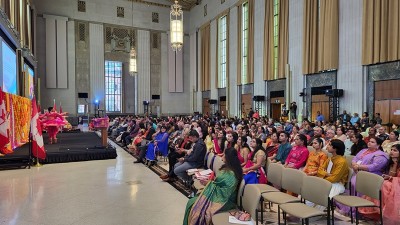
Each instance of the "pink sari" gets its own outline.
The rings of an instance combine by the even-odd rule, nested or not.
[[[267,179],[265,171],[263,167],[262,165],[257,171],[251,171],[254,172],[257,174],[258,182],[260,184],[267,184]],[[251,160],[250,160],[252,156],[253,152],[250,152],[248,158],[248,160],[244,168],[248,168],[254,165],[255,163]],[[249,173],[251,173],[250,171]]]
[[[220,147],[218,143],[218,139],[214,138],[216,139],[213,139],[214,146],[214,150],[216,154],[222,154]]]
[[[395,177],[391,180],[385,180],[383,184],[381,189],[382,193],[383,216],[384,224],[387,225],[395,225],[399,224],[400,218],[400,169]],[[366,216],[374,219],[379,220],[379,208],[375,207],[371,207],[367,208],[359,208],[359,212]],[[377,205],[379,205],[379,201],[375,199],[368,197],[364,196],[365,199],[372,201]]]

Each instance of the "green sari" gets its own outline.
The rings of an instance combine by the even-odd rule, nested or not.
[[[207,225],[211,224],[211,219],[213,215],[219,212],[231,210],[236,208],[236,202],[238,181],[235,176],[233,171],[226,170],[222,170],[220,174],[216,177],[215,181],[209,182],[203,190],[198,196],[193,198],[189,200],[186,207],[185,216],[183,221],[183,225]]]

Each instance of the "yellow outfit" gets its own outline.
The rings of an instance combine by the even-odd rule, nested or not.
[[[328,157],[327,156],[324,152],[320,151],[320,152],[313,151],[312,153],[311,151],[308,157],[306,165],[304,169],[304,172],[307,174],[316,175],[316,173],[318,170],[320,166],[322,166]]]
[[[336,155],[338,156],[331,157],[327,159],[324,163],[318,170],[317,176],[325,179],[331,182],[332,183],[336,183],[340,182],[340,183],[344,184],[348,181],[349,168],[345,157],[340,155]],[[333,165],[330,174],[332,175],[327,177],[327,173],[328,174],[326,170],[328,166],[330,161],[332,161]]]

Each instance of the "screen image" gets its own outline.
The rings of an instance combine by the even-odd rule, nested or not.
[[[3,40],[2,42],[2,49],[3,77],[3,91],[6,92],[13,94],[17,94],[17,69],[16,54]]]
[[[26,79],[27,83],[25,84],[26,86],[26,93],[30,99],[32,99],[34,94],[34,71],[26,64],[24,64],[24,70],[26,74]]]

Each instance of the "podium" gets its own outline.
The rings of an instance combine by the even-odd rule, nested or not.
[[[107,143],[108,136],[107,129],[109,125],[109,122],[108,117],[104,117],[106,118],[96,118],[92,119],[93,123],[95,129],[97,129],[101,131],[101,135],[102,145],[103,147],[107,147],[108,145],[108,141]]]

